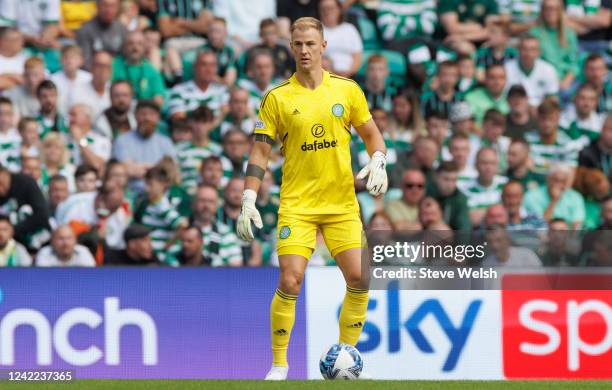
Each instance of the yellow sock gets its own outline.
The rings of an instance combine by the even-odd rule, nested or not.
[[[340,313],[339,322],[340,332],[339,343],[349,344],[355,346],[359,339],[365,321],[368,302],[368,290],[356,289],[347,286],[347,289]]]
[[[287,294],[277,289],[272,301],[270,309],[271,332],[273,359],[273,365],[280,366],[288,366],[287,357],[287,350],[291,333],[295,318],[295,310],[297,295]]]

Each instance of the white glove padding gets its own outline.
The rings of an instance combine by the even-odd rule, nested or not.
[[[372,196],[377,196],[386,192],[388,187],[388,182],[386,170],[386,155],[379,151],[373,153],[369,162],[358,174],[356,178],[360,180],[368,177],[366,188]]]
[[[246,189],[243,193],[241,205],[241,212],[237,220],[236,227],[238,237],[243,240],[252,241],[254,237],[251,225],[252,221],[257,228],[261,229],[263,226],[262,220],[260,214],[257,209],[255,203],[257,197],[257,193],[250,189]]]

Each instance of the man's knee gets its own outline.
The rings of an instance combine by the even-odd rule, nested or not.
[[[287,294],[298,295],[300,291],[304,275],[303,273],[295,270],[285,270],[281,272],[279,287],[281,291]]]

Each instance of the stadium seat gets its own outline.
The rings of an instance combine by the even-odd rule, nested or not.
[[[365,17],[360,17],[357,19],[358,23],[358,29],[361,35],[363,43],[364,50],[377,50],[381,49],[381,45],[378,36],[376,25],[372,21]]]
[[[383,55],[387,58],[390,72],[390,76],[394,85],[400,87],[404,86],[406,82],[406,75],[407,67],[406,60],[402,54],[398,52],[389,50],[364,50],[361,66],[356,75],[361,80],[365,79],[365,74],[367,63],[367,61],[371,55],[378,53]]]

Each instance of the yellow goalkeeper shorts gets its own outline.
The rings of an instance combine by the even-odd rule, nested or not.
[[[346,214],[329,214],[307,215],[292,214],[288,215],[279,215],[277,227],[277,251],[279,256],[291,254],[300,255],[309,260],[316,245],[316,235],[317,227],[320,228],[327,247],[333,257],[346,250],[354,248],[360,248],[364,246],[363,231],[362,223],[359,214],[355,212]]]

